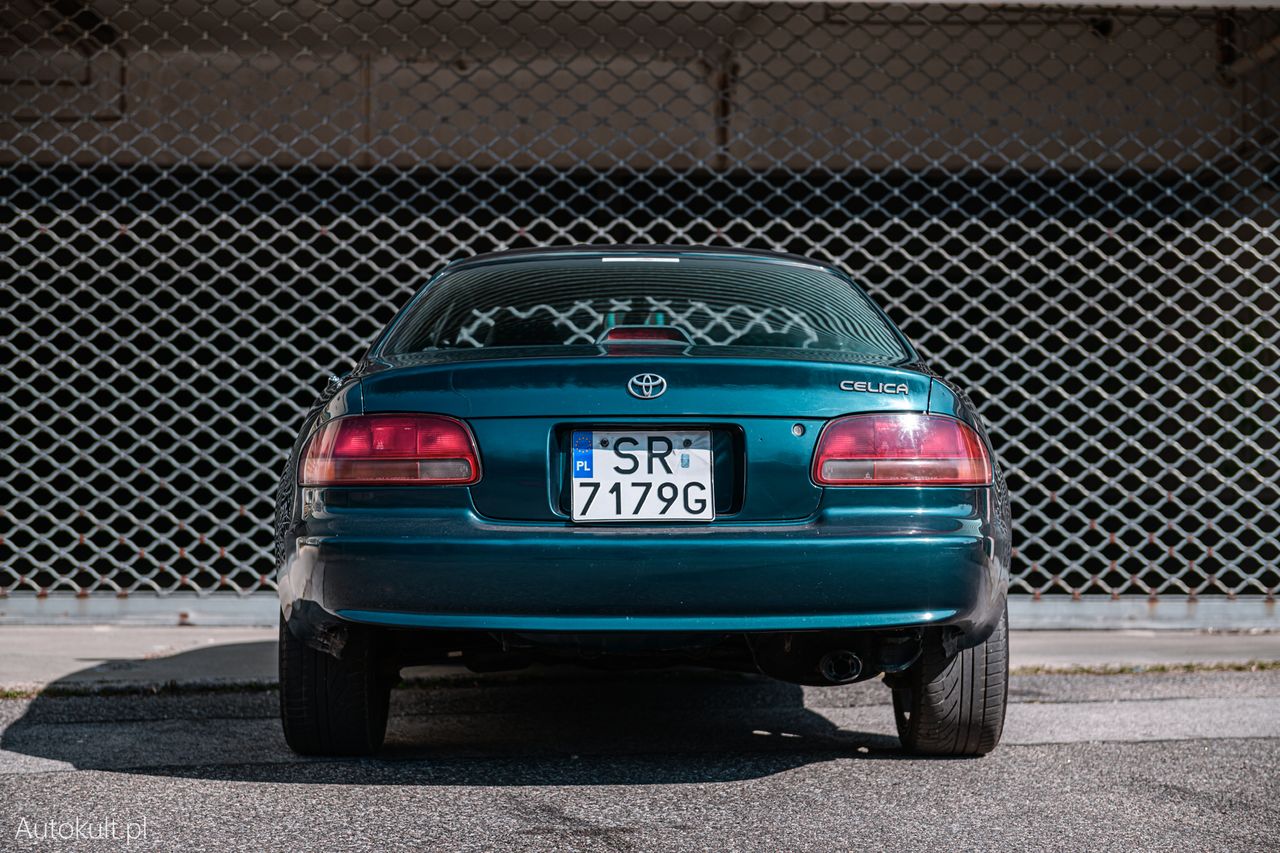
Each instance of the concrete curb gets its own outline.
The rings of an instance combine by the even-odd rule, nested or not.
[[[1020,593],[1009,597],[1010,625],[1014,630],[1110,630],[1114,629],[1280,631],[1280,608],[1275,600],[1264,596],[1206,597],[1195,599],[1175,595],[1154,600],[1139,595],[1118,598],[1047,596],[1040,599]],[[137,595],[128,597],[51,595],[46,597],[14,596],[0,599],[0,626],[11,625],[219,626],[268,627],[277,625],[278,604],[275,593],[256,593],[251,596],[175,594],[165,596]]]

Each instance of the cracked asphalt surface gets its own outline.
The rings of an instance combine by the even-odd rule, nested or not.
[[[879,682],[827,689],[800,688],[749,676],[695,672],[597,673],[575,670],[434,680],[396,691],[387,750],[377,760],[306,760],[289,754],[280,735],[275,697],[269,690],[0,700],[0,848],[50,849],[60,846],[19,833],[48,821],[146,821],[147,837],[130,849],[331,849],[830,850],[836,849],[1275,850],[1280,829],[1280,671],[1014,676],[1005,743],[983,760],[928,760],[903,756],[894,733],[887,691]],[[104,842],[67,844],[104,850]]]

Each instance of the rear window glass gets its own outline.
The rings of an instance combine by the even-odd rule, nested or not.
[[[671,326],[696,345],[767,347],[842,351],[893,360],[906,356],[896,333],[865,295],[845,281],[821,269],[792,264],[731,259],[600,257],[514,261],[457,269],[433,281],[397,324],[382,351],[389,355],[444,349],[597,344],[610,329],[620,326]]]

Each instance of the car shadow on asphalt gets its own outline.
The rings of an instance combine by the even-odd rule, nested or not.
[[[10,700],[0,744],[0,769],[95,769],[125,773],[230,780],[330,784],[513,785],[658,784],[732,781],[766,776],[812,763],[842,758],[900,758],[899,740],[891,734],[890,692],[878,681],[835,688],[807,689],[754,675],[696,670],[599,671],[561,666],[485,675],[420,671],[394,692],[386,746],[376,758],[342,760],[294,756],[283,742],[275,689],[268,685],[165,686],[164,674],[209,672],[213,656],[274,654],[274,642],[191,650],[175,656],[130,664],[129,681],[151,687],[116,687],[103,694],[85,682],[101,667],[89,668],[53,683],[32,700]]]

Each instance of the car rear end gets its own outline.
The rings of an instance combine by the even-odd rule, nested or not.
[[[280,592],[289,634],[312,650],[338,657],[351,639],[377,637],[382,658],[399,663],[454,660],[482,670],[540,660],[682,661],[752,669],[804,684],[834,683],[911,672],[932,643],[953,656],[1002,629],[1009,549],[1007,498],[980,422],[963,394],[931,374],[888,320],[851,282],[827,268],[790,258],[693,251],[577,250],[475,260],[446,269],[403,310],[364,360],[309,416],[282,488]]]

